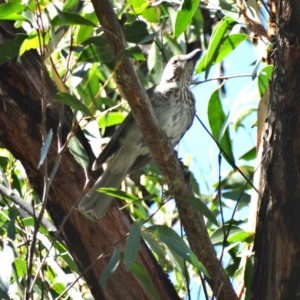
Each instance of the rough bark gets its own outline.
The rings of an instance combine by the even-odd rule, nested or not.
[[[271,16],[271,20],[275,25],[275,35],[272,40],[273,44],[272,52],[274,61],[273,77],[270,83],[270,96],[266,135],[264,141],[264,152],[266,156],[262,166],[259,206],[256,237],[254,246],[255,252],[255,262],[251,295],[252,300],[300,299],[300,283],[299,279],[300,267],[300,147],[300,24],[300,2],[296,0],[273,0],[270,4],[275,15]]]
[[[210,275],[207,279],[211,288],[218,299],[228,299],[232,300],[237,298],[232,286],[221,264],[217,258],[210,240],[202,215],[197,212],[184,201],[182,197],[188,195],[193,195],[193,190],[173,149],[169,141],[158,127],[157,122],[147,95],[136,74],[132,62],[128,59],[124,59],[118,70],[118,79],[121,79],[121,87],[122,93],[129,102],[133,115],[144,136],[153,158],[162,173],[169,179],[171,188],[179,211],[181,221],[187,236],[190,246],[200,261],[204,264]],[[101,25],[105,29],[105,33],[112,47],[114,55],[126,47],[126,44],[122,28],[114,12],[110,0],[92,0],[95,11]],[[132,90],[132,86],[137,87]]]
[[[41,141],[41,91],[40,61],[36,52],[29,51],[23,56],[21,65],[14,59],[0,67],[0,146],[6,148],[23,164],[31,184],[40,197],[43,193],[43,170],[37,168],[40,155]],[[129,232],[131,219],[126,212],[121,212],[117,209],[117,205],[113,205],[102,219],[95,222],[91,222],[75,209],[64,225],[61,236],[80,270],[85,270],[97,257],[110,248],[104,257],[98,260],[88,272],[84,275],[95,299],[151,299],[151,297],[140,282],[131,272],[127,272],[121,262],[115,273],[107,282],[106,288],[101,288],[98,281],[101,273],[106,265],[112,253],[111,246],[115,244],[122,252],[125,242],[124,236]],[[82,197],[84,184],[86,180],[84,171],[78,164],[67,150],[63,155],[57,174],[51,186],[48,200],[47,209],[57,228],[60,228],[66,216],[76,201]],[[178,297],[173,287],[148,249],[143,243],[137,261],[144,267],[161,299],[177,299]],[[45,99],[48,105],[47,112],[47,129],[53,128],[55,137],[58,122],[60,105],[52,102],[53,98],[57,91],[50,78],[46,75],[45,84]],[[16,31],[10,22],[0,22],[0,47],[6,40],[15,38]],[[50,172],[57,157],[57,144],[54,138],[48,154],[48,164]],[[71,128],[72,112],[66,107],[63,135],[65,139]],[[80,129],[78,129],[77,136],[88,152],[92,163],[94,158],[89,145]],[[90,172],[90,179],[95,180],[98,174]]]

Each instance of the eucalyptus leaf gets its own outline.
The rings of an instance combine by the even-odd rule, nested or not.
[[[84,148],[79,141],[76,136],[72,136],[69,142],[68,147],[70,150],[75,159],[83,168],[87,169],[89,166],[89,157],[86,152]]]
[[[47,136],[45,141],[42,147],[41,148],[40,160],[37,167],[39,170],[39,168],[43,163],[46,157],[50,147],[53,135],[53,131],[54,130],[50,129]]]

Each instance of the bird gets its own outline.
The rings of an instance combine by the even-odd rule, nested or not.
[[[98,192],[97,189],[105,187],[119,188],[125,176],[138,170],[150,163],[152,158],[143,136],[134,119],[131,112],[127,116],[93,164],[92,169],[96,170],[109,160],[108,166],[102,175],[96,182],[79,203],[78,208],[85,213],[89,213],[96,218],[101,218],[107,210],[113,198],[114,197]],[[201,53],[201,49],[197,49],[186,55],[177,55],[172,57],[165,67],[159,84],[147,90],[148,95],[159,126],[170,140],[173,147],[175,147],[192,124],[195,114],[195,99],[189,87],[192,76],[196,63],[199,58]]]

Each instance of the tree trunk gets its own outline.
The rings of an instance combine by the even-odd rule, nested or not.
[[[272,8],[276,8],[276,12],[272,21],[275,25],[275,35],[273,41],[273,50],[274,68],[272,80],[270,84],[270,97],[267,123],[268,127],[264,141],[264,149],[265,157],[262,168],[260,187],[260,196],[255,244],[255,262],[251,295],[251,299],[259,300],[296,299],[300,299],[300,283],[299,279],[300,269],[300,142],[300,34],[300,0],[274,0],[270,3]]]
[[[148,299],[152,298],[141,283],[131,272],[127,272],[121,263],[113,275],[107,282],[106,288],[101,288],[99,284],[99,278],[113,251],[112,245],[123,251],[126,237],[132,222],[130,216],[125,212],[120,212],[115,205],[111,205],[109,210],[104,217],[96,222],[91,222],[72,206],[82,197],[86,179],[84,171],[67,150],[63,155],[56,175],[50,189],[47,209],[57,228],[61,228],[65,218],[71,209],[74,209],[63,226],[61,236],[80,270],[83,271],[91,265],[101,254],[106,253],[84,275],[95,299]],[[21,65],[14,59],[0,67],[0,146],[9,150],[16,158],[20,160],[26,171],[32,186],[37,193],[41,197],[43,190],[43,172],[42,168],[37,169],[40,156],[41,143],[41,89],[42,83],[40,74],[41,66],[37,52],[29,51],[21,59]],[[154,287],[161,299],[177,299],[178,297],[172,285],[144,243],[142,243],[138,258],[138,261],[146,271]],[[49,77],[45,77],[45,100],[48,105],[47,112],[47,130],[52,128],[55,136],[59,118],[60,105],[52,102],[53,98],[57,91]],[[10,22],[0,22],[0,47],[7,39],[14,39],[17,31]],[[47,156],[50,173],[57,157],[57,142],[53,139]],[[64,141],[71,128],[72,114],[71,109],[65,108],[63,132]],[[78,127],[77,136],[89,154],[91,163],[95,160],[89,145],[80,129]],[[100,172],[89,172],[91,181],[96,179]]]

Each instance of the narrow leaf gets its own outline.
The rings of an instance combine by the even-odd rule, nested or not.
[[[207,206],[204,202],[201,201],[201,199],[191,196],[186,196],[182,198],[188,203],[195,209],[205,216],[206,218],[217,226],[219,226],[218,222],[215,216]]]
[[[110,112],[100,117],[98,123],[100,128],[104,128],[117,125],[122,123],[124,120],[126,116],[123,113],[119,112]]]
[[[97,25],[89,20],[83,17],[78,14],[67,12],[61,12],[59,15],[55,16],[53,20],[53,24],[56,26],[67,25],[83,25],[87,26],[96,27]],[[62,20],[64,20],[64,24],[63,22]]]
[[[0,4],[0,20],[5,20],[9,19],[9,16],[12,15],[17,14],[23,12],[26,8],[26,6],[21,4],[15,3],[7,3],[5,4]]]
[[[100,286],[105,287],[105,283],[111,276],[114,273],[118,266],[120,262],[121,254],[120,256],[120,251],[116,248],[115,248],[112,256],[109,262],[106,266],[101,275],[99,280]]]
[[[255,159],[256,157],[256,147],[254,147],[248,151],[239,158],[241,160],[245,160],[249,161]]]
[[[219,228],[214,231],[211,235],[211,241],[213,245],[223,243],[224,237],[224,231],[223,226],[220,226]],[[228,233],[229,225],[227,224],[225,224],[225,230],[227,237],[228,238],[229,238],[235,234],[240,232],[244,232],[244,230],[234,225],[231,226],[229,236]]]
[[[191,22],[192,19],[195,12],[198,7],[200,0],[183,0],[179,9],[176,16],[175,27],[174,32],[174,36],[177,38],[185,31],[187,27]]]
[[[68,147],[70,150],[75,159],[83,168],[87,169],[89,166],[89,158],[84,148],[79,141],[76,136],[72,136],[70,140],[68,146]]]
[[[82,112],[89,116],[93,117],[93,115],[89,109],[78,99],[73,95],[66,93],[65,93],[60,92],[56,94],[53,100],[55,102],[59,102],[69,106],[74,109]]]
[[[147,273],[144,269],[138,262],[134,262],[134,263],[131,268],[131,272],[136,276],[143,285],[145,288],[154,299],[159,300],[160,298],[152,283],[152,281]]]
[[[101,193],[124,200],[131,201],[131,202],[134,201],[138,200],[139,198],[133,195],[123,191],[119,190],[115,188],[101,188],[96,191],[99,191]]]
[[[191,264],[200,271],[204,273],[206,276],[210,277],[206,269],[202,263],[200,262],[192,251],[186,244],[182,238],[172,229],[166,226],[162,225],[155,225],[147,228],[148,229],[146,230],[151,232],[162,242],[169,248],[180,256]]]
[[[125,268],[128,272],[131,269],[132,265],[136,259],[137,256],[140,248],[141,236],[141,228],[143,224],[143,220],[141,219],[137,219],[133,224],[129,232],[129,236],[127,237],[124,252],[124,258]]]
[[[213,92],[209,101],[208,108],[208,117],[211,130],[214,137],[219,142],[222,149],[228,156],[230,159],[229,161],[226,156],[225,157],[225,158],[228,162],[231,165],[235,161],[234,159],[230,137],[229,130],[228,128],[226,129],[224,134],[221,138],[221,141],[219,141],[221,131],[226,118],[219,95],[219,91],[218,89]],[[231,159],[232,162],[230,162]]]
[[[50,147],[53,135],[53,131],[51,128],[47,136],[44,144],[41,149],[40,160],[37,168],[39,169],[39,168],[43,163],[46,157],[49,150],[49,146]]]

